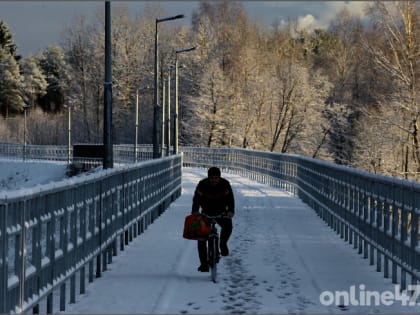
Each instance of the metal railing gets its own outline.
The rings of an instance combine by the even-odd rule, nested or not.
[[[36,191],[31,189],[12,192],[0,192],[0,313],[23,313],[31,310],[39,314],[41,301],[46,301],[46,313],[53,313],[53,293],[58,290],[60,298],[60,310],[65,310],[66,300],[66,284],[70,281],[70,302],[75,302],[76,290],[76,276],[80,275],[80,293],[85,292],[86,269],[88,273],[88,281],[93,281],[94,276],[99,277],[118,250],[118,243],[121,250],[134,237],[143,232],[181,193],[181,172],[182,162],[180,155],[143,162],[123,167],[105,170],[89,175],[69,179],[50,185],[38,186]]]
[[[0,143],[0,156],[17,159],[34,159],[49,160],[66,161],[68,157],[69,152],[67,146],[43,145],[27,145],[11,143]]]
[[[11,143],[0,143],[0,156],[14,159],[31,160],[37,159],[42,160],[67,161],[69,163],[73,161],[73,148],[63,145],[59,146],[49,145],[27,145]],[[137,145],[137,151],[134,145],[126,144],[118,144],[113,146],[114,160],[118,163],[130,163],[152,159],[153,149],[151,145]],[[102,163],[102,159],[94,159],[97,161],[86,159],[89,163],[100,164]],[[78,159],[79,163],[84,160]]]
[[[179,193],[179,187],[181,162],[180,157],[176,157],[136,164],[114,182],[111,173],[104,179],[94,179],[102,184],[85,183],[78,193],[70,186],[46,196],[36,195],[37,203],[30,198],[17,199],[0,207],[0,286],[0,305],[9,304],[0,310],[22,311],[34,306],[41,296],[47,296],[47,310],[51,302],[51,286],[63,286],[63,278],[70,278],[74,288],[74,269],[84,270],[84,265],[89,264],[89,280],[93,274],[93,259],[102,255],[104,261],[115,251],[117,235],[127,240],[126,232],[135,225],[145,225],[145,213],[152,213],[150,209],[163,209],[161,198],[169,202]],[[257,181],[289,191],[304,201],[344,240],[348,242],[387,278],[392,276],[392,283],[401,283],[401,289],[407,288],[407,278],[411,277],[411,284],[416,284],[420,278],[420,249],[419,244],[420,184],[368,173],[354,169],[300,156],[239,149],[182,147],[184,166],[199,167],[219,166],[222,170],[239,174]],[[6,261],[7,238],[15,239],[14,247],[15,257],[15,273],[10,276]],[[28,231],[33,234],[32,240],[36,240],[33,249],[29,262],[22,263],[22,254]],[[46,231],[44,242],[49,244],[43,252],[36,245],[41,236],[39,229]],[[80,242],[92,254],[82,259],[76,253]],[[123,223],[124,228],[111,228],[108,222],[127,221],[133,224]],[[160,173],[163,167],[164,174],[175,172],[162,181]],[[77,236],[78,230],[89,231],[85,236]],[[59,240],[51,241],[51,235],[60,235]],[[63,259],[61,255],[73,255],[70,260]],[[33,203],[38,205],[35,211],[30,210]],[[170,161],[177,166],[164,167]],[[103,246],[97,247],[99,235]],[[125,148],[134,153],[133,146]],[[98,212],[106,218],[97,218]],[[27,264],[30,268],[22,268],[22,264]],[[103,222],[98,227],[94,222]],[[25,279],[23,288],[20,279]],[[38,270],[49,270],[40,274]],[[164,194],[162,190],[173,192]]]
[[[376,270],[383,273],[385,278],[392,277],[392,283],[400,283],[402,290],[407,288],[407,277],[411,277],[411,284],[417,284],[420,278],[420,248],[419,243],[420,187],[418,183],[372,174],[355,169],[301,156],[236,149],[212,149],[183,147],[184,165],[198,167],[216,166],[266,184],[282,188],[294,194],[316,211],[319,216],[347,242],[353,245],[364,258],[369,260],[370,265],[376,265]]]

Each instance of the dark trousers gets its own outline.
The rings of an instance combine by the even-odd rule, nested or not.
[[[232,232],[232,219],[230,218],[218,218],[220,219],[216,219],[217,224],[221,227],[220,238],[220,243],[223,244],[227,244],[229,238]],[[198,250],[200,262],[203,266],[203,264],[207,264],[207,241],[197,241],[198,246]]]

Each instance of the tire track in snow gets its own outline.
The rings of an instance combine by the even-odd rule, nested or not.
[[[173,301],[176,290],[174,290],[179,282],[179,277],[182,277],[182,271],[190,267],[190,258],[193,254],[193,249],[195,250],[194,244],[188,244],[175,260],[178,262],[172,269],[173,275],[163,288],[155,304],[153,314],[168,314],[171,310],[171,302]]]

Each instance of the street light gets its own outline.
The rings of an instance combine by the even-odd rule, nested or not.
[[[176,53],[175,60],[175,77],[176,75],[175,84],[175,110],[173,122],[174,124],[174,136],[173,134],[174,139],[173,152],[174,154],[178,154],[178,67],[178,54],[179,54],[192,51],[196,49],[196,47],[192,47],[190,48],[182,49],[175,52]]]
[[[68,159],[68,164],[72,163],[71,162],[71,136],[72,132],[71,115],[71,107],[75,105],[65,105],[63,106],[68,108],[68,153],[67,151]]]
[[[146,88],[137,88],[136,91],[136,100],[135,119],[135,151],[134,149],[135,157],[135,162],[139,161],[138,160],[138,154],[139,130],[139,92],[143,92],[149,89],[149,86],[144,87]]]
[[[165,138],[165,97],[165,93],[166,79],[163,80],[162,97],[162,112],[161,131],[161,155],[163,158],[164,154]]]
[[[25,162],[26,155],[27,137],[27,110],[32,106],[27,104],[26,104],[23,106],[24,112],[24,142],[23,155],[23,159]]]
[[[171,117],[171,71],[175,70],[175,66],[168,67],[168,78],[163,80],[162,105],[162,115],[161,128],[162,132],[161,137],[162,137],[161,148],[161,156],[170,156],[171,130],[170,131],[171,125],[170,121]],[[166,152],[164,155],[165,144],[166,143]],[[165,102],[167,98],[167,104]]]
[[[157,19],[155,21],[155,50],[154,73],[154,107],[153,130],[153,158],[159,158],[158,136],[157,132],[158,124],[158,106],[159,108],[158,99],[158,69],[158,23],[169,21],[182,18],[185,16],[183,14],[175,16]]]
[[[107,0],[105,3],[105,70],[104,93],[104,111],[103,115],[104,119],[103,134],[103,145],[104,149],[103,164],[103,169],[113,168],[113,153],[112,130],[112,57],[111,26],[111,1]],[[106,267],[106,264],[103,266]]]
[[[171,125],[170,125],[171,105],[171,73],[175,68],[176,67],[172,66],[168,69],[168,76],[167,83],[168,81],[168,86],[167,91],[168,89],[167,96],[168,101],[167,104],[167,110],[166,129],[166,144],[167,142],[166,151],[166,156],[170,156],[170,148],[171,136],[170,131]]]

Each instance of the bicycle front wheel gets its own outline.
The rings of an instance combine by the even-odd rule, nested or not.
[[[211,271],[211,278],[213,282],[217,282],[217,273],[218,253],[217,247],[218,245],[218,241],[217,237],[211,237],[208,242],[208,252],[209,264]]]

